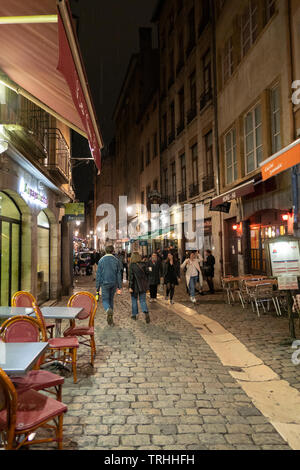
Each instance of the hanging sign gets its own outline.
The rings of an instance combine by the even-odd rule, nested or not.
[[[83,222],[85,221],[85,204],[83,203],[71,203],[65,205],[65,216],[68,222],[78,221]]]

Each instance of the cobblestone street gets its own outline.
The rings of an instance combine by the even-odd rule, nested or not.
[[[131,320],[130,298],[126,288],[122,295],[116,297],[115,324],[113,328],[107,326],[105,314],[100,304],[96,318],[97,332],[96,336],[97,354],[94,370],[89,364],[89,350],[79,350],[78,383],[74,385],[71,375],[66,378],[62,400],[68,405],[68,412],[64,420],[64,449],[95,450],[151,450],[273,450],[290,449],[286,443],[271,424],[253,404],[251,400],[232,376],[228,367],[224,367],[216,355],[192,325],[160,303],[151,305],[151,324],[147,325],[141,313],[137,322]],[[204,314],[213,316],[240,337],[257,354],[264,352],[264,360],[295,376],[296,367],[284,357],[278,362],[276,358],[271,361],[271,351],[280,339],[279,333],[272,327],[273,322],[281,326],[281,321],[270,317],[259,320],[253,314],[245,314],[238,309],[225,306],[217,295],[215,301],[220,303],[212,304],[208,296],[201,299],[201,306],[196,307]],[[75,290],[94,289],[85,280],[78,280]],[[266,337],[270,338],[270,347],[262,347]],[[177,294],[177,301],[181,297],[185,297],[181,289]],[[282,336],[286,337],[284,325],[277,328],[282,330]],[[232,320],[235,314],[240,320]],[[246,325],[251,322],[251,329]]]

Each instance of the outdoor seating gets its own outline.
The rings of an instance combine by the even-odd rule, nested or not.
[[[270,282],[270,283],[265,282],[260,284],[256,284],[253,288],[248,288],[249,295],[253,310],[255,311],[254,307],[255,307],[259,318],[260,316],[260,306],[266,314],[266,310],[265,303],[269,312],[270,308],[270,304],[273,303],[276,313],[279,317],[281,314],[280,309],[278,306],[276,294],[273,289],[274,283]]]
[[[67,410],[67,406],[34,390],[28,390],[21,394],[18,394],[12,382],[5,372],[0,367],[0,443],[2,440],[5,450],[18,450],[22,447],[37,444],[52,442],[57,442],[59,451],[63,446],[63,415]],[[40,428],[45,428],[54,432],[54,437],[42,437],[38,440],[33,434]]]
[[[37,302],[34,296],[29,292],[24,291],[20,291],[16,293],[15,293],[12,298],[12,306],[15,307],[32,307],[33,303],[37,303]],[[55,323],[46,323],[46,328],[49,332],[50,333],[50,337],[53,338],[53,332],[55,327]]]
[[[52,362],[58,360],[64,363],[71,363],[72,367],[74,382],[75,384],[77,381],[77,351],[79,347],[79,342],[77,338],[72,336],[65,338],[47,338],[46,325],[45,320],[41,311],[37,304],[32,304],[37,318],[44,332],[45,337],[48,342],[49,346],[50,354],[47,353],[44,363]]]
[[[75,320],[70,320],[70,327],[64,331],[64,337],[77,336],[79,339],[79,344],[87,346],[91,348],[91,364],[94,365],[94,360],[96,353],[96,348],[94,336],[95,334],[94,322],[95,316],[97,309],[97,302],[95,297],[91,294],[87,292],[81,292],[74,295],[70,298],[68,303],[68,307],[82,307],[83,310],[78,317],[78,320],[81,322],[85,320],[89,320],[88,325],[76,324]]]
[[[233,279],[234,278],[229,276],[225,278],[222,278],[222,281],[221,279],[223,292],[225,294],[225,298],[227,298],[227,303],[230,305],[235,302],[234,291],[233,286],[232,288],[232,283],[231,279]]]
[[[50,393],[55,394],[58,401],[62,401],[62,386],[64,382],[64,378],[60,376],[44,370],[38,370],[43,361],[42,357],[35,366],[35,370],[30,371],[25,377],[10,377],[18,393],[21,394],[30,389],[37,391],[45,390]],[[5,343],[17,343],[47,341],[38,321],[34,318],[18,316],[7,320],[2,326],[0,330],[0,335]]]

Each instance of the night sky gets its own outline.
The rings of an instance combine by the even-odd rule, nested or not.
[[[70,0],[72,12],[78,19],[78,34],[80,46],[97,115],[104,142],[106,149],[114,136],[114,128],[112,120],[113,111],[117,101],[131,55],[139,50],[139,40],[138,29],[142,26],[153,26],[150,22],[157,0]],[[93,163],[80,164],[73,173],[73,179],[76,197],[86,203],[92,190],[95,167]],[[76,135],[73,141],[73,157],[82,157],[90,156],[89,148],[86,140]]]
[[[157,0],[70,0],[72,11],[79,19],[79,27],[78,31],[80,45],[100,125],[104,140],[106,145],[110,142],[113,136],[112,115],[127,68],[131,54],[138,51],[138,27],[143,26],[151,26],[150,22]]]

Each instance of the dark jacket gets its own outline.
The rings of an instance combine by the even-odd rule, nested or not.
[[[149,283],[151,285],[159,285],[160,283],[160,278],[163,277],[163,272],[162,265],[161,261],[157,261],[155,264],[151,261],[150,261],[147,266]]]
[[[141,293],[145,293],[149,290],[149,285],[147,273],[147,267],[145,263],[139,262],[141,263],[136,263],[130,264],[129,271],[129,289],[132,289],[134,297],[136,297]]]
[[[171,283],[177,285],[178,285],[178,278],[180,278],[180,264],[178,261],[174,261],[173,267],[169,262],[170,261],[165,261],[163,267],[163,272],[165,285]]]
[[[207,260],[205,261],[203,269],[205,278],[206,277],[214,277],[214,270],[215,262],[215,258],[213,255],[209,255],[207,258]]]

